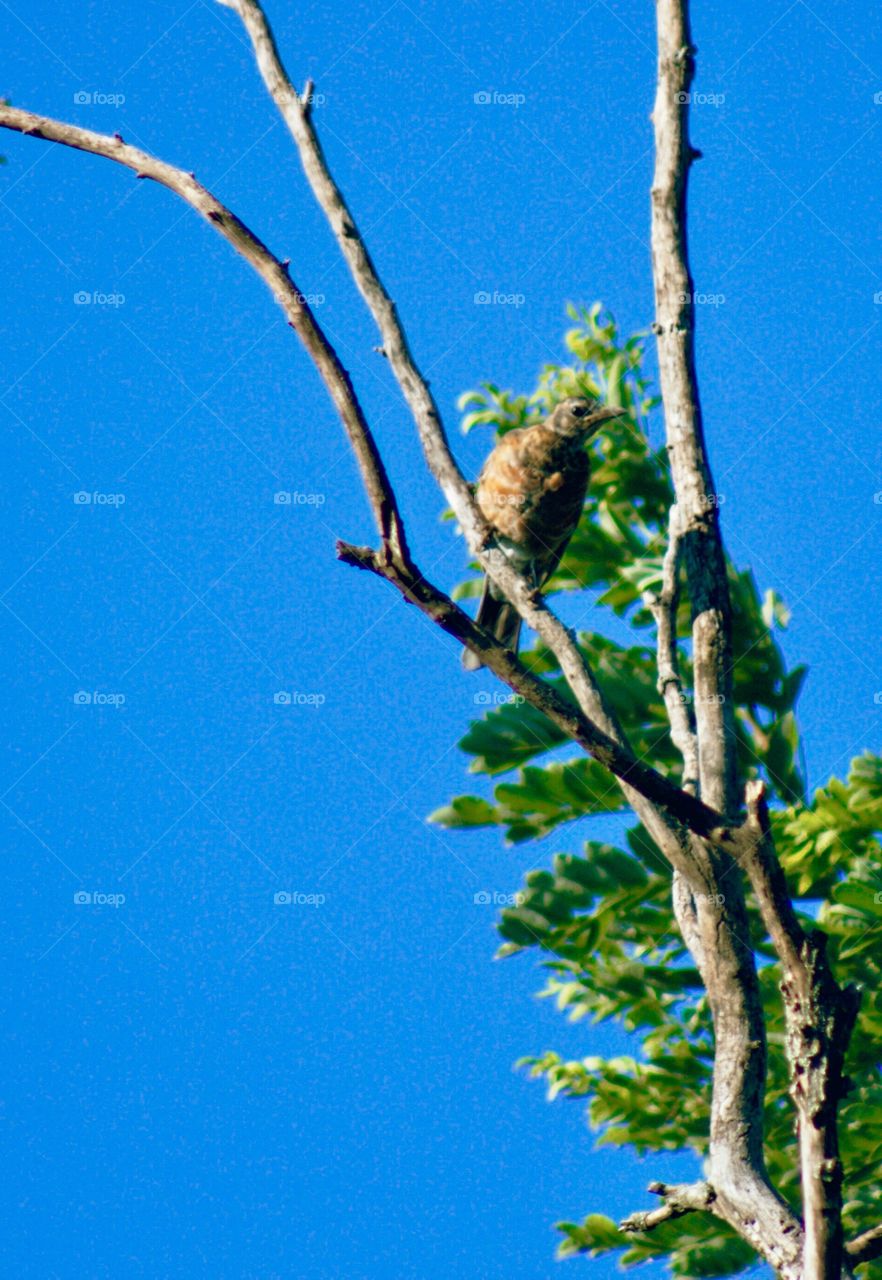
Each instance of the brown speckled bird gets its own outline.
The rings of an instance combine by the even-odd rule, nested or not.
[[[580,519],[590,476],[590,460],[584,445],[606,421],[622,416],[622,410],[607,408],[583,397],[571,397],[558,404],[544,422],[510,431],[501,438],[487,459],[479,477],[476,492],[477,504],[495,533],[498,546],[515,567],[530,577],[538,589],[555,570]],[[504,647],[517,651],[521,621],[517,612],[485,575],[476,621],[492,632]],[[465,649],[462,664],[471,671],[483,666],[478,656]]]

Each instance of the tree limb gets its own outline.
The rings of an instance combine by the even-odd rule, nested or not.
[[[852,1264],[856,1266],[882,1256],[882,1224],[863,1233],[845,1245],[846,1253]]]
[[[805,1241],[802,1280],[828,1280],[839,1275],[843,1266],[842,1205],[842,1165],[839,1152],[837,1114],[843,1091],[843,1062],[860,1004],[860,993],[854,986],[838,987],[826,956],[826,936],[818,929],[805,932],[793,908],[784,874],[774,850],[763,782],[749,782],[746,794],[748,819],[745,831],[751,834],[742,860],[754,890],[762,917],[782,966],[781,986],[787,1030],[786,1048],[790,1070],[790,1092],[797,1111]]]
[[[663,1197],[663,1204],[654,1210],[635,1212],[619,1223],[619,1230],[625,1233],[648,1232],[664,1222],[693,1212],[711,1209],[716,1193],[708,1183],[703,1181],[687,1184],[668,1185],[657,1181],[649,1184],[648,1192]]]
[[[686,208],[688,173],[694,154],[688,138],[688,99],[694,69],[687,0],[657,0],[658,42],[658,83],[653,115],[656,149],[656,164],[652,190],[652,220],[651,237],[656,309],[655,328],[669,455],[679,511],[680,527],[693,615],[693,661],[702,795],[722,811],[734,813],[739,805],[735,759],[734,711],[732,695],[731,614],[725,560],[719,528],[719,512],[704,440],[694,356],[694,323],[693,288],[687,257]]]
[[[699,795],[722,812],[735,814],[738,804],[731,666],[731,612],[716,500],[704,443],[694,358],[692,287],[687,255],[686,210],[688,171],[694,155],[688,139],[688,105],[693,66],[687,0],[657,0],[658,78],[653,114],[656,160],[651,197],[651,240],[656,309],[655,326],[667,442],[678,511],[676,533],[682,548],[692,612],[694,699],[698,752]],[[763,1154],[763,1106],[766,1062],[765,1023],[741,880],[727,851],[708,848],[713,897],[696,896],[692,884],[675,883],[674,903],[681,929],[706,986],[714,1024],[715,1049],[709,1154],[706,1172],[717,1193],[715,1208],[786,1280],[801,1280],[802,1233],[798,1220],[769,1182]]]

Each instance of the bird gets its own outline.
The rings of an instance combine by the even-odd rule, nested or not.
[[[475,492],[477,504],[495,536],[496,548],[539,589],[554,572],[580,520],[590,476],[590,461],[585,444],[605,422],[623,416],[623,410],[607,407],[584,396],[571,396],[558,403],[544,421],[509,431],[495,444],[480,473]],[[505,647],[517,653],[521,623],[520,614],[485,574],[476,620]],[[484,665],[479,655],[465,648],[462,661],[466,670],[476,670]]]

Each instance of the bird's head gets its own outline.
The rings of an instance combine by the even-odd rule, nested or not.
[[[568,397],[556,406],[547,420],[547,425],[562,435],[569,436],[578,436],[587,441],[605,422],[623,416],[624,410],[603,406],[597,401],[582,397]]]

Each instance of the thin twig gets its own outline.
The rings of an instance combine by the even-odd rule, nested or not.
[[[654,1210],[634,1212],[619,1223],[619,1230],[625,1233],[648,1232],[666,1221],[683,1216],[691,1212],[706,1211],[712,1207],[716,1197],[713,1188],[706,1182],[700,1181],[695,1183],[670,1185],[659,1182],[649,1183],[648,1192],[663,1197],[663,1204]]]

